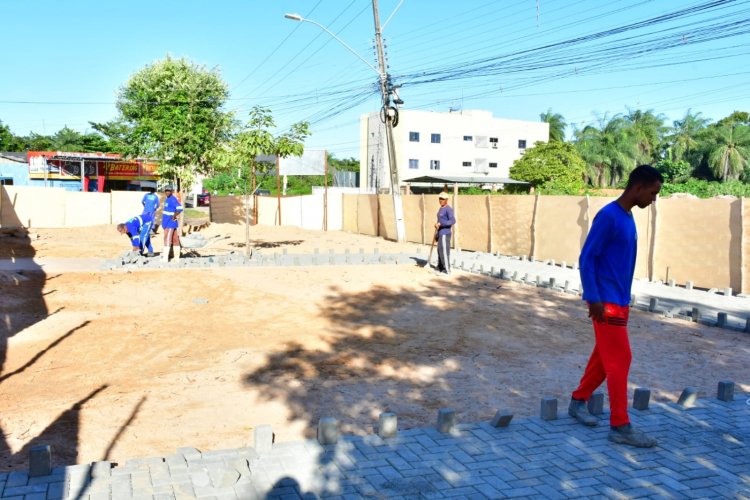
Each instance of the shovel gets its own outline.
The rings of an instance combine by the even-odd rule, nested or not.
[[[429,253],[428,258],[423,267],[428,267],[426,266],[431,265],[431,259],[433,252],[435,243],[437,239],[438,234],[438,230],[436,229],[434,234],[432,240]]]

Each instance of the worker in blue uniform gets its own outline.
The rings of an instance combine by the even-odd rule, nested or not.
[[[131,241],[132,250],[138,252],[142,255],[153,256],[153,249],[150,240],[150,233],[153,222],[153,218],[143,213],[142,215],[133,217],[124,223],[117,224],[117,229],[120,234],[127,234]]]
[[[144,215],[148,214],[154,222],[152,229],[155,235],[158,229],[158,224],[156,224],[156,212],[160,205],[160,201],[159,197],[155,192],[155,188],[149,187],[147,193],[142,197],[143,213]]]
[[[162,211],[162,227],[164,230],[164,245],[161,256],[162,261],[167,262],[169,259],[170,247],[173,247],[174,256],[174,260],[179,260],[180,256],[180,238],[178,229],[179,227],[179,216],[183,210],[182,204],[177,197],[173,194],[174,190],[173,186],[169,185],[165,187],[165,198]]]

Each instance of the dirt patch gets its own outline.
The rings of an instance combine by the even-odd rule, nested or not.
[[[380,411],[396,411],[401,428],[434,425],[437,407],[455,407],[460,421],[488,420],[499,407],[523,415],[536,415],[541,396],[567,397],[579,378],[592,346],[592,330],[579,298],[458,272],[451,279],[437,278],[418,266],[377,265],[337,267],[178,269],[25,275],[31,279],[0,288],[0,311],[4,320],[0,342],[0,468],[24,469],[30,445],[53,444],[56,463],[65,464],[170,454],[181,445],[207,450],[252,445],[252,429],[259,424],[272,424],[279,442],[310,437],[320,416],[336,416],[346,433],[370,433]],[[631,322],[631,339],[634,356],[630,387],[651,387],[655,400],[675,399],[685,386],[697,386],[704,395],[714,395],[718,380],[745,382],[749,349],[747,335],[634,311]],[[127,249],[128,243],[111,225],[93,228],[38,231],[39,237],[13,248],[0,238],[0,255],[23,252],[36,257],[113,257]],[[380,248],[381,253],[416,247],[347,233],[253,227],[252,239],[266,251],[321,252]],[[215,252],[235,251],[244,240],[243,226],[211,225],[204,235],[232,234]]]

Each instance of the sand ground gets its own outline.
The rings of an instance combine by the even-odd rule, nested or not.
[[[450,278],[435,277],[419,266],[374,266],[187,269],[45,273],[25,273],[26,281],[1,283],[0,294],[0,469],[25,469],[29,446],[51,443],[56,465],[102,460],[121,462],[133,457],[162,456],[186,445],[205,450],[251,446],[254,426],[272,424],[278,442],[310,437],[320,416],[337,416],[345,433],[371,433],[380,411],[397,412],[400,428],[434,425],[438,407],[453,406],[460,422],[488,419],[501,407],[521,416],[538,414],[541,396],[558,396],[563,413],[592,347],[592,330],[581,301],[576,297],[458,272]],[[634,358],[629,387],[650,387],[655,400],[675,400],[685,386],[697,386],[703,395],[714,395],[718,380],[735,380],[739,390],[750,390],[747,368],[750,351],[748,335],[635,311],[630,324]],[[111,226],[33,231],[29,238],[0,237],[0,257],[116,257],[129,245]],[[414,251],[416,245],[345,233],[256,226],[250,229],[253,246],[269,254],[286,248],[291,253],[336,250]],[[202,254],[243,251],[245,227],[213,224],[203,234],[231,236]]]

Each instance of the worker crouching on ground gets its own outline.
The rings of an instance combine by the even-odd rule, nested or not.
[[[117,224],[117,229],[120,234],[127,234],[131,241],[132,251],[138,252],[142,255],[153,256],[153,249],[150,240],[150,233],[153,222],[153,218],[148,215],[142,215],[133,217],[124,223]]]
[[[162,213],[162,225],[164,237],[164,245],[161,256],[162,261],[169,261],[170,247],[173,247],[174,256],[174,260],[179,260],[181,248],[180,249],[179,222],[179,216],[183,210],[181,203],[177,197],[173,194],[174,188],[171,186],[165,186],[165,197]]]

